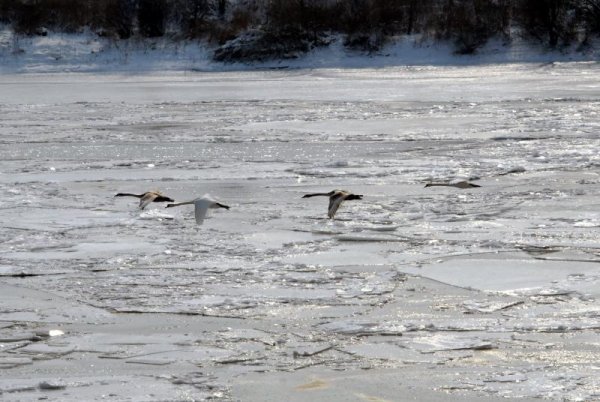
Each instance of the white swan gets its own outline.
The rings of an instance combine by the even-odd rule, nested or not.
[[[203,196],[190,201],[178,203],[171,204],[167,204],[165,208],[175,207],[177,206],[193,204],[195,208],[195,219],[197,224],[200,225],[202,224],[209,208],[220,208],[229,209],[230,207],[226,205],[219,203],[208,194],[206,194]]]
[[[342,202],[346,200],[362,200],[362,195],[353,194],[343,190],[334,190],[327,193],[318,193],[306,194],[301,198],[308,198],[316,196],[328,196],[329,198],[328,216],[331,220],[335,215]]]

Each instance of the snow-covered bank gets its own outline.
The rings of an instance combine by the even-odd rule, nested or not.
[[[212,57],[214,49],[200,41],[174,41],[167,38],[116,40],[100,37],[90,32],[79,34],[50,33],[46,36],[24,36],[16,35],[5,27],[0,33],[0,72],[7,73],[92,72],[124,72],[139,73],[173,71],[209,71],[293,68],[352,68],[432,65],[445,66],[477,65],[500,63],[539,63],[577,61],[596,61],[600,59],[598,47],[591,46],[584,50],[572,48],[551,51],[540,45],[534,45],[516,37],[512,42],[490,41],[474,55],[455,55],[452,43],[424,41],[417,36],[399,37],[378,52],[373,54],[352,51],[345,48],[340,37],[332,37],[330,45],[315,49],[305,54],[298,54],[297,58],[248,64],[236,63],[227,64],[213,61]]]

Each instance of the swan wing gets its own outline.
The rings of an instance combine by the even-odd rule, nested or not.
[[[480,187],[480,186],[467,181],[466,181],[462,180],[464,181],[452,182],[449,184],[457,188],[463,189],[476,187]]]
[[[336,196],[332,196],[330,199],[328,213],[329,218],[333,218],[344,199],[343,195],[340,194]]]
[[[216,203],[217,201],[211,194],[207,193],[198,199],[209,201],[208,202]]]
[[[155,200],[159,195],[159,194],[152,192],[148,192],[140,199],[139,208],[143,210],[146,206]]]
[[[196,223],[200,226],[203,222],[207,213],[208,209],[212,203],[210,200],[203,199],[199,199],[194,202],[195,208],[195,215]]]

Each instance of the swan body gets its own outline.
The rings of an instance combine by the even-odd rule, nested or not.
[[[161,192],[157,191],[150,191],[141,194],[123,193],[119,193],[114,196],[116,197],[129,196],[138,198],[140,199],[139,208],[143,210],[146,206],[153,202],[174,202],[174,199],[164,196]]]
[[[337,211],[341,205],[343,201],[350,200],[361,200],[363,196],[354,194],[343,190],[334,190],[327,193],[313,193],[304,195],[302,198],[308,198],[316,196],[325,196],[329,197],[328,218],[333,219]]]
[[[440,186],[453,187],[462,189],[473,188],[481,187],[482,186],[466,181],[457,181],[459,182],[441,183],[427,183],[424,187]]]
[[[231,207],[218,202],[214,199],[208,194],[190,201],[183,202],[179,203],[167,204],[165,208],[169,208],[184,205],[189,205],[193,204],[195,208],[195,219],[197,224],[200,225],[202,224],[206,216],[208,209],[224,208],[228,210]]]

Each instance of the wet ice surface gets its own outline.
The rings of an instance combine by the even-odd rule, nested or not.
[[[488,396],[580,400],[600,398],[598,371],[600,253],[598,246],[600,171],[600,72],[596,64],[569,64],[363,70],[310,70],[127,77],[87,75],[4,76],[0,78],[0,222],[0,299],[0,391],[5,400],[182,399],[273,400],[394,398],[400,392],[419,394],[421,400],[439,400],[451,394],[474,400]],[[157,189],[181,202],[209,192],[232,208],[212,211],[202,227],[195,226],[192,206],[166,210],[158,203],[140,212],[135,198],[113,198],[114,193]],[[341,188],[365,195],[362,201],[346,201],[333,221],[326,219],[326,198],[301,199],[302,194]],[[426,182],[471,179],[483,187],[463,190],[450,187],[423,188]]]

